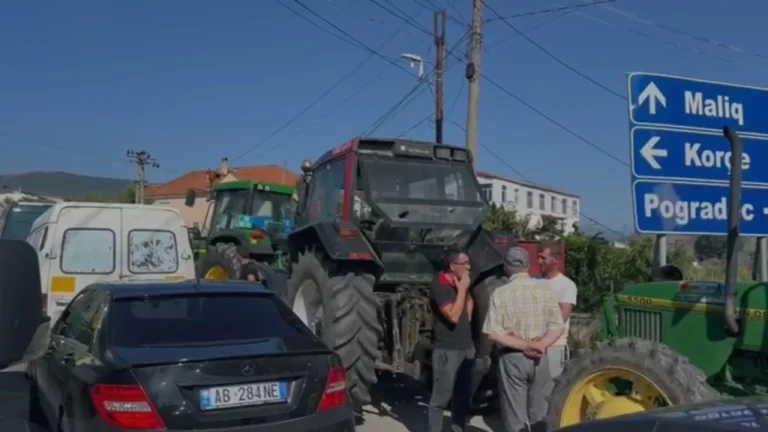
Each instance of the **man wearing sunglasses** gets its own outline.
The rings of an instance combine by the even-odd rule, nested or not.
[[[470,276],[470,264],[468,255],[461,251],[455,251],[448,254],[444,270],[438,273],[431,286],[432,303],[435,314],[434,340],[432,358],[433,387],[428,412],[429,432],[442,432],[444,410],[453,397],[452,412],[452,430],[457,431],[463,430],[469,418],[472,384],[472,375],[475,352],[470,322],[473,306],[473,302],[469,294]]]

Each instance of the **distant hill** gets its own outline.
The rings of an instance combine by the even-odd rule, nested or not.
[[[126,188],[133,184],[133,180],[91,176],[62,172],[29,172],[18,174],[0,175],[0,193],[20,190],[25,193],[70,199],[99,198],[111,198],[118,197],[124,192]]]

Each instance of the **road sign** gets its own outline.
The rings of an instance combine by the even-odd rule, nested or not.
[[[768,134],[768,89],[693,79],[660,74],[632,73],[628,76],[629,108],[630,121],[635,124],[704,129],[721,131],[724,126],[729,126],[741,134]]]
[[[725,184],[706,184],[691,182],[674,182],[647,180],[635,180],[633,186],[633,196],[635,204],[636,230],[642,233],[669,234],[721,235],[727,232],[727,222],[729,185]],[[740,235],[763,237],[768,236],[768,189],[754,186],[744,186],[742,191]]]
[[[660,128],[634,127],[631,133],[631,151],[633,176],[644,178],[664,178],[674,180],[728,182],[730,174],[731,156],[729,143],[722,133],[708,132],[697,132]],[[744,183],[760,184],[768,186],[768,170],[763,168],[768,161],[768,137],[764,138],[742,138],[743,150],[742,158],[743,178]]]

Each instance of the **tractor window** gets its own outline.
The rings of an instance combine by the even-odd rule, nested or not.
[[[258,196],[254,196],[252,204],[252,209],[250,214],[253,216],[268,217],[273,217],[274,213],[273,206],[273,202],[264,199]]]
[[[309,220],[327,219],[332,219],[340,214],[343,196],[345,159],[342,159],[331,162],[316,169],[313,175],[313,184],[308,201],[309,205],[308,210],[308,216]]]
[[[250,193],[249,190],[223,190],[218,192],[216,199],[216,204],[212,222],[212,226],[217,230],[233,228],[236,219],[233,215],[243,214],[246,212],[246,208]]]

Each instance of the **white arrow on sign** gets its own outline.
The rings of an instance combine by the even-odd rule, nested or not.
[[[668,157],[668,151],[664,149],[656,149],[655,146],[660,141],[660,137],[654,136],[646,142],[646,144],[641,148],[640,153],[645,159],[652,168],[657,169],[661,169],[661,165],[657,162],[656,157]]]
[[[638,98],[638,104],[641,105],[648,99],[648,110],[651,115],[656,115],[657,102],[661,104],[661,106],[666,107],[666,100],[664,96],[654,82],[650,82],[650,83],[640,94]]]

